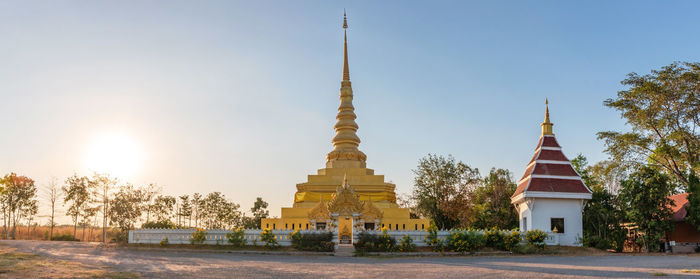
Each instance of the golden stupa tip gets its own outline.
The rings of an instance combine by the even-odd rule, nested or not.
[[[344,15],[343,28],[346,29],[348,28],[347,22],[347,18],[345,8],[344,10]]]
[[[548,107],[548,98],[545,99],[546,108],[544,122],[541,124],[542,128],[542,134],[545,135],[553,135],[553,131],[552,127],[553,125],[551,122]]]

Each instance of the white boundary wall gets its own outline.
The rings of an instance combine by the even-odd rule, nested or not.
[[[128,243],[145,244],[158,244],[166,238],[169,244],[191,244],[192,234],[195,230],[193,229],[138,229],[129,231]],[[207,230],[206,239],[203,244],[216,245],[227,245],[228,241],[226,237],[226,233],[232,233],[232,230]],[[244,238],[246,241],[246,245],[253,245],[254,243],[258,245],[265,245],[259,238],[263,230],[257,229],[246,229],[244,232]],[[291,246],[291,240],[289,235],[295,230],[272,230],[279,245],[282,246]],[[307,231],[303,230],[302,233],[319,233],[327,231]]]
[[[169,244],[191,244],[190,240],[195,229],[139,229],[135,230],[130,230],[128,242],[138,244],[158,244],[166,238]],[[416,246],[427,246],[424,239],[428,236],[428,231],[400,230],[389,230],[388,234],[398,242],[406,235],[410,236]],[[233,232],[230,230],[206,230],[207,234],[204,244],[215,245],[227,245],[228,241],[225,235]],[[265,245],[260,239],[261,229],[246,229],[244,233],[244,238],[246,241],[246,245]],[[289,235],[295,230],[272,230],[272,232],[281,246],[291,246],[291,240]],[[549,232],[545,242],[548,245],[559,245],[559,234]],[[454,230],[440,230],[437,233],[439,239],[445,240]],[[324,233],[329,231],[323,230],[300,230],[301,233]],[[358,236],[361,231],[354,231],[353,236],[353,242],[358,240]],[[366,232],[377,235],[383,233],[378,230],[367,230]],[[338,244],[338,238],[337,233],[334,233],[334,242]],[[483,234],[485,231],[476,231]],[[511,231],[504,231],[505,234]]]

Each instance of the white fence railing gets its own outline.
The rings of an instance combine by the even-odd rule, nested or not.
[[[167,238],[169,244],[191,244],[192,235],[195,229],[138,229],[129,231],[129,243],[146,244],[158,244]],[[232,233],[232,230],[206,230],[206,238],[203,244],[218,245],[224,245],[229,244],[225,234]],[[264,245],[265,243],[260,239],[262,230],[258,229],[246,229],[244,232],[244,238],[246,241],[246,245]],[[291,246],[290,234],[295,230],[271,230],[280,246]],[[327,231],[313,231],[299,231],[302,233],[321,233]]]
[[[129,243],[146,244],[158,244],[167,238],[169,244],[191,244],[193,229],[138,229],[129,231]],[[406,235],[412,238],[415,245],[420,247],[428,245],[425,242],[428,235],[428,231],[402,230],[389,230],[387,233],[398,241]],[[224,245],[228,244],[227,233],[232,233],[232,230],[206,230],[206,239],[203,244],[218,245]],[[257,229],[246,229],[244,232],[244,238],[246,241],[246,245],[264,245],[260,238],[263,230]],[[291,246],[290,234],[295,230],[271,230],[280,246]],[[546,245],[559,245],[559,234],[548,232],[545,241]],[[445,240],[454,230],[440,230],[436,232],[439,240]],[[301,230],[300,233],[325,233],[325,230]],[[357,241],[359,234],[363,231],[354,231],[353,236],[353,242]],[[372,234],[381,234],[382,232],[378,230],[368,230],[364,232]],[[334,242],[338,244],[338,235],[334,232]],[[482,235],[485,231],[476,231]],[[506,234],[510,231],[504,231]]]

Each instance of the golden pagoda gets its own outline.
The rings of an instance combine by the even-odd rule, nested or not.
[[[341,239],[351,237],[352,229],[375,229],[386,228],[394,230],[421,230],[428,227],[429,219],[411,219],[408,208],[400,208],[396,202],[395,185],[384,181],[384,175],[374,175],[374,170],[366,168],[366,155],[358,149],[360,140],[356,133],[359,127],[355,120],[357,116],[354,112],[353,95],[349,72],[347,42],[347,18],[344,14],[344,59],[340,92],[340,103],[334,127],[336,134],[332,139],[333,149],[327,155],[326,167],[318,170],[316,174],[308,175],[308,181],[298,184],[293,206],[282,208],[281,218],[267,218],[262,220],[262,228],[279,229],[318,229],[337,230]]]

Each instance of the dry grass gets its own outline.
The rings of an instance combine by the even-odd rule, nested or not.
[[[48,238],[50,227],[46,226],[30,226],[30,227],[18,225],[15,232],[15,239],[26,240],[48,240]],[[82,241],[95,242],[102,242],[102,227],[78,227],[76,233],[76,238]],[[59,235],[73,235],[73,226],[68,225],[54,226],[53,236],[55,237]],[[114,238],[116,234],[116,229],[108,228],[108,235],[107,233],[108,240]],[[5,229],[0,226],[0,238],[4,239],[6,234]]]
[[[0,247],[0,277],[5,278],[140,278],[139,274],[133,273],[112,271],[108,268],[88,265],[73,262],[51,259],[36,255],[27,253],[15,252],[5,247]]]

